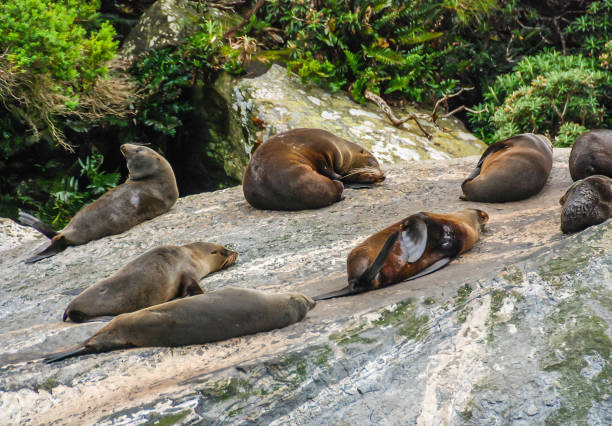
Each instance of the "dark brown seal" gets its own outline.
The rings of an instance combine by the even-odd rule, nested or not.
[[[390,285],[408,279],[414,279],[433,272],[445,266],[455,257],[473,247],[478,240],[489,216],[483,210],[469,209],[446,214],[440,214],[423,212],[412,215],[371,236],[351,251],[347,260],[348,286],[340,290],[315,297],[314,300],[321,300],[359,293]]]
[[[571,176],[574,181],[585,178],[592,175],[603,175],[612,178],[612,130],[598,129],[586,133],[577,138],[572,148],[569,160],[569,167]]]
[[[570,187],[559,201],[562,206],[561,219],[561,230],[565,233],[575,232],[580,231],[586,228],[603,222],[612,217],[612,178],[602,175],[593,175],[574,183]]]
[[[299,293],[271,294],[249,289],[228,288],[222,290],[168,302],[138,311],[117,316],[85,342],[77,348],[64,352],[55,353],[46,357],[46,362],[54,362],[68,357],[90,353],[97,353],[132,347],[166,346],[170,347],[213,342],[284,327],[302,320],[310,309],[315,306],[315,302],[307,296]]]
[[[342,200],[343,182],[352,183],[374,183],[383,181],[385,176],[374,156],[358,145],[336,136],[325,130],[303,128],[281,133],[267,140],[256,150],[246,169],[243,180],[243,191],[246,199],[254,208],[276,210],[295,210],[320,208]]]
[[[484,202],[504,202],[522,200],[538,193],[546,183],[552,167],[552,145],[546,137],[530,133],[525,133],[490,145],[481,157],[475,169],[462,184],[463,193],[460,198],[464,200]]]
[[[78,245],[107,236],[121,233],[146,220],[151,219],[168,211],[175,203],[179,194],[174,174],[170,165],[162,156],[151,149],[141,145],[123,144],[120,149],[126,159],[129,176],[126,182],[108,191],[95,201],[79,210],[65,228],[57,233],[48,225],[31,215],[21,212],[19,216],[21,223],[35,228],[52,240],[50,246],[25,261],[31,263],[52,256],[62,251],[68,246]]]
[[[211,273],[232,265],[237,258],[238,254],[218,244],[199,242],[181,246],[165,245],[148,251],[123,267],[115,274],[97,283],[80,294],[70,302],[63,315],[64,322],[68,317],[75,322],[81,322],[95,317],[112,316],[134,311],[169,301],[175,298],[189,296],[203,293],[198,283],[201,278]]]

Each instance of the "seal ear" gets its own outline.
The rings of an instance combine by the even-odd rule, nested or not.
[[[428,236],[427,224],[425,222],[423,214],[417,214],[409,217],[402,225],[402,229],[400,237],[400,246],[402,249],[402,261],[405,262],[413,263],[419,260],[423,254],[426,248]]]

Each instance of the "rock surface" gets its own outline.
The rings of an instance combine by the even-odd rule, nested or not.
[[[290,74],[281,66],[274,64],[266,73],[254,78],[235,78],[226,74],[219,77],[213,86],[220,98],[213,102],[207,96],[204,101],[215,108],[229,111],[229,116],[215,121],[223,124],[223,131],[211,135],[212,142],[220,152],[228,152],[222,159],[226,173],[240,181],[254,145],[280,132],[301,127],[323,128],[339,136],[359,144],[374,153],[383,165],[408,160],[446,159],[478,154],[484,150],[485,145],[465,129],[459,120],[452,118],[440,120],[438,124],[446,131],[421,123],[433,136],[432,140],[427,139],[412,120],[399,127],[394,127],[379,109],[373,104],[359,104],[353,101],[343,91],[331,94],[319,87],[302,83],[297,75]],[[395,115],[402,117],[407,113],[397,110]],[[209,111],[207,115],[214,116],[215,111]]]
[[[555,150],[552,176],[540,194],[524,201],[501,204],[460,202],[460,183],[477,161],[477,157],[440,161],[408,162],[387,167],[388,179],[372,189],[346,190],[346,199],[325,209],[295,212],[256,211],[244,201],[240,187],[182,198],[170,212],[122,234],[77,247],[30,266],[22,262],[46,241],[42,237],[0,252],[0,321],[0,424],[78,423],[83,424],[203,423],[208,424],[544,424],[612,424],[611,368],[612,280],[612,220],[570,237],[559,232],[559,199],[571,182],[567,166],[568,150]],[[62,311],[73,296],[150,248],[163,244],[181,244],[197,240],[219,242],[241,253],[235,265],[200,281],[206,292],[232,285],[271,291],[301,291],[311,296],[346,285],[345,259],[351,248],[370,234],[416,211],[449,211],[471,207],[482,208],[491,216],[487,231],[473,249],[432,275],[358,296],[321,302],[302,322],[280,330],[200,346],[134,349],[80,357],[48,366],[39,361],[40,354],[81,342],[103,325],[97,322],[78,325],[60,322]]]

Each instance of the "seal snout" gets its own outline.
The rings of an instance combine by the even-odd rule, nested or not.
[[[223,268],[231,266],[236,260],[238,256],[238,253],[234,251],[223,248],[222,254],[226,256],[226,259],[222,267]]]

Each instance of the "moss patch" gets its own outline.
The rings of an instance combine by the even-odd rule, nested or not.
[[[381,326],[390,325],[399,326],[399,334],[412,339],[420,340],[424,338],[428,335],[428,331],[427,324],[429,319],[427,315],[417,315],[416,309],[417,305],[414,299],[399,303],[394,310],[386,310],[381,313],[381,316],[378,320],[374,321],[374,325]]]
[[[246,399],[251,396],[258,395],[266,395],[267,391],[264,389],[255,388],[250,382],[244,379],[236,378],[233,377],[211,384],[200,392],[203,396],[216,402],[220,402],[232,399]]]
[[[333,351],[329,345],[325,345],[321,350],[315,352],[314,357],[314,364],[322,368],[327,367],[329,364],[329,357],[332,353]]]
[[[360,344],[370,344],[376,341],[373,339],[360,336],[360,333],[364,331],[367,324],[363,323],[354,327],[348,328],[340,332],[332,333],[329,337],[330,339],[339,345]]]
[[[52,389],[60,384],[57,380],[55,376],[53,376],[48,378],[34,389],[37,391],[42,389],[50,393],[52,393]]]
[[[571,248],[561,253],[559,253],[539,268],[539,275],[546,281],[559,288],[570,281],[566,279],[569,276],[573,276],[585,268],[591,258],[601,254],[601,250],[575,243]]]
[[[144,424],[147,426],[154,425],[158,425],[165,426],[172,425],[178,423],[187,416],[190,414],[190,410],[184,410],[184,411],[174,414],[166,416],[153,416]]]
[[[504,269],[502,273],[502,278],[506,281],[511,284],[517,285],[521,285],[523,281],[523,275],[522,271],[515,266],[511,266]]]
[[[608,326],[605,320],[595,315],[593,311],[584,305],[579,297],[574,297],[560,304],[557,311],[548,318],[549,341],[546,354],[541,361],[541,367],[546,371],[558,372],[562,402],[560,408],[546,419],[546,424],[570,424],[584,422],[592,404],[609,399],[612,386],[612,377],[611,354],[612,342],[606,333]],[[599,359],[598,365],[589,365]]]
[[[431,306],[435,304],[436,303],[435,299],[431,298],[432,297],[428,297],[424,299],[422,303],[426,306]]]

